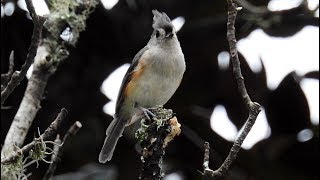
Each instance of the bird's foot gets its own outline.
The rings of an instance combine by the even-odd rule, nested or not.
[[[143,113],[146,118],[147,118],[150,122],[156,115],[149,110],[149,109],[141,107],[138,108],[143,112]]]

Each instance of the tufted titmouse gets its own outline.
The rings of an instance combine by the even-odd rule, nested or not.
[[[125,127],[140,119],[142,115],[152,115],[152,113],[145,108],[153,107],[159,105],[164,105],[172,96],[180,84],[186,67],[183,53],[176,35],[176,31],[170,19],[165,13],[161,13],[156,10],[153,10],[153,33],[147,45],[136,54],[131,65],[125,75],[121,85],[117,100],[114,118],[107,129],[105,141],[99,156],[99,162],[102,163],[111,160],[117,141],[122,134]]]

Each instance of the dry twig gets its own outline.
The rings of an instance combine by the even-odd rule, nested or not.
[[[54,173],[57,165],[62,155],[63,150],[63,146],[68,139],[70,139],[70,137],[76,135],[76,134],[82,126],[82,124],[78,121],[76,121],[69,129],[65,135],[63,139],[62,144],[58,135],[55,141],[56,145],[54,145],[54,153],[52,154],[51,161],[52,163],[50,164],[44,177],[43,180],[48,180],[52,179]],[[62,145],[57,145],[60,144]]]
[[[236,4],[237,3],[245,9],[251,13],[258,14],[265,14],[269,12],[270,12],[266,6],[256,6],[245,0],[235,0]]]
[[[38,16],[35,11],[34,7],[31,0],[26,0],[27,7],[30,13],[33,20],[34,27],[30,45],[26,59],[25,63],[22,66],[20,71],[15,71],[12,75],[10,80],[6,85],[5,87],[1,88],[1,106],[2,106],[7,98],[20,83],[24,78],[29,68],[34,61],[34,59],[37,53],[37,49],[40,41],[43,26],[46,20],[46,17]]]
[[[14,67],[14,51],[11,51],[9,58],[9,69],[7,73],[5,74],[1,74],[1,91],[5,90],[4,89],[7,85],[13,73]]]
[[[45,26],[49,32],[41,40],[41,45],[37,48],[28,50],[30,55],[33,50],[38,51],[34,61],[33,71],[30,78],[23,98],[5,139],[1,153],[1,157],[6,156],[12,152],[15,148],[14,145],[20,147],[22,146],[30,127],[38,111],[41,107],[41,103],[46,86],[50,76],[54,73],[61,62],[68,57],[69,53],[67,49],[66,42],[60,38],[61,32],[68,26],[72,27],[73,38],[72,43],[76,43],[79,37],[81,31],[85,30],[85,22],[97,3],[95,0],[71,1],[55,0],[51,7],[50,15],[47,20]],[[31,15],[35,20],[35,25],[37,17],[41,21],[41,17],[36,16],[33,8],[29,4]],[[37,33],[35,31],[33,35],[34,37]],[[1,101],[4,101],[1,94]],[[19,133],[19,137],[15,135]]]
[[[59,144],[61,144],[62,146],[62,144],[59,134],[58,134],[54,142],[55,142],[53,149],[53,153],[54,152],[51,157],[51,163],[48,168],[45,175],[44,174],[43,180],[47,180],[52,179],[52,177],[55,171],[57,162],[59,161],[59,159],[58,155],[60,147]],[[53,165],[54,164],[56,165]]]
[[[14,152],[1,160],[1,164],[6,164],[11,162],[15,160],[17,157],[22,155],[22,154],[27,152],[35,146],[38,141],[36,140],[39,139],[43,139],[43,141],[45,141],[57,134],[59,128],[61,123],[65,118],[67,115],[67,110],[63,108],[57,116],[56,118],[45,131],[44,133],[40,135],[41,136],[30,143],[26,145],[22,148]]]
[[[221,177],[225,175],[234,160],[235,160],[243,142],[253,126],[258,115],[261,110],[259,104],[255,102],[252,102],[248,94],[244,83],[244,79],[241,73],[240,63],[236,47],[235,28],[234,26],[237,14],[237,11],[241,9],[231,0],[227,0],[228,4],[228,12],[227,33],[227,37],[229,44],[233,68],[233,73],[236,79],[237,83],[238,89],[246,105],[249,112],[249,115],[242,131],[238,137],[235,141],[227,157],[222,165],[218,169],[214,171],[209,168],[209,143],[205,142],[205,150],[203,166],[204,170],[203,174],[205,178],[210,179]]]

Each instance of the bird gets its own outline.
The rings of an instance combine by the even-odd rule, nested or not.
[[[99,163],[105,163],[111,160],[118,140],[121,137],[125,127],[130,125],[139,120],[144,114],[148,119],[150,115],[153,116],[155,115],[147,109],[149,108],[159,106],[163,106],[173,95],[181,83],[186,67],[185,58],[176,34],[176,30],[170,19],[166,13],[155,10],[152,10],[153,16],[153,22],[152,24],[153,32],[146,46],[141,49],[135,56],[122,81],[117,99],[115,113],[113,121],[110,123],[106,131],[106,137],[99,155]]]

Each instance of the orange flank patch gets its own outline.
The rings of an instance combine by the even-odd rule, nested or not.
[[[128,96],[133,90],[137,82],[143,73],[144,72],[145,64],[144,59],[140,59],[140,61],[133,71],[132,76],[131,74],[131,79],[128,83],[124,91],[125,96]]]

